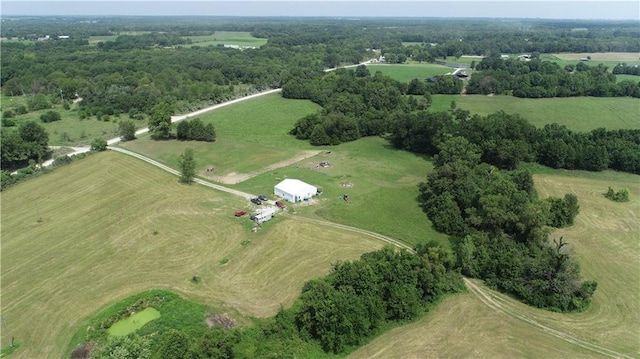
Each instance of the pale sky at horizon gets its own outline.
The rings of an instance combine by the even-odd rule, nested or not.
[[[82,15],[89,16],[112,16],[117,15],[142,16],[287,16],[350,17],[454,17],[477,18],[525,18],[572,19],[640,20],[640,1],[580,1],[576,0],[554,1],[541,1],[521,0],[499,1],[468,0],[462,1],[402,1],[382,0],[348,1],[331,0],[327,1],[270,1],[266,0],[242,1],[111,1],[41,1],[23,0],[21,1],[1,1],[0,6],[0,13],[3,17],[19,15],[44,16]]]

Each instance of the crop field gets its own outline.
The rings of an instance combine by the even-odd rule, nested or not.
[[[581,267],[584,280],[597,280],[598,286],[591,307],[583,313],[559,314],[528,307],[506,296],[492,291],[490,296],[503,310],[495,311],[470,292],[447,298],[432,312],[416,322],[387,332],[351,355],[350,358],[397,358],[420,357],[426,354],[436,357],[463,357],[508,358],[518,357],[547,358],[573,357],[590,358],[608,357],[558,338],[563,336],[569,340],[578,339],[601,351],[614,350],[619,356],[637,357],[640,353],[640,328],[637,324],[640,320],[640,244],[638,240],[640,233],[640,176],[612,172],[596,173],[573,172],[566,176],[567,171],[555,171],[547,170],[547,174],[535,175],[536,187],[541,197],[561,196],[565,193],[575,193],[579,198],[580,212],[573,227],[554,231],[552,238],[563,237],[571,246]],[[609,185],[617,189],[625,187],[630,190],[632,201],[625,203],[612,202],[602,196]],[[533,325],[524,320],[533,321],[547,329]]]
[[[378,71],[396,80],[404,82],[408,82],[416,78],[424,80],[433,76],[445,74],[453,71],[452,69],[441,65],[426,63],[418,64],[420,63],[410,63],[408,64],[368,64],[367,67],[372,75],[373,74]]]
[[[168,289],[213,308],[230,312],[234,317],[274,315],[280,305],[288,306],[298,296],[304,281],[327,274],[333,261],[358,258],[362,253],[380,248],[384,243],[355,233],[290,219],[289,215],[275,218],[254,234],[249,219],[233,217],[235,209],[250,207],[245,199],[196,186],[181,185],[176,177],[137,160],[120,154],[108,152],[93,155],[43,176],[33,179],[2,192],[2,268],[3,318],[7,324],[2,333],[3,347],[12,335],[21,347],[11,356],[17,358],[61,358],[75,332],[91,316],[112,303],[149,289]],[[190,279],[196,273],[202,281],[195,285]]]
[[[180,45],[185,47],[198,46],[204,47],[209,46],[214,46],[222,44],[229,45],[259,47],[267,43],[267,39],[254,37],[248,32],[224,31],[215,31],[214,35],[192,36],[187,37],[192,40],[192,44],[188,45]]]
[[[542,127],[546,124],[555,122],[562,124],[575,131],[589,131],[596,128],[603,127],[611,130],[627,128],[632,129],[640,129],[640,122],[637,117],[640,112],[640,100],[632,98],[608,98],[586,97],[557,98],[539,99],[524,99],[507,96],[459,95],[432,95],[433,103],[431,108],[435,111],[444,111],[449,109],[451,101],[455,100],[458,108],[468,110],[473,114],[485,115],[502,110],[508,113],[519,114],[537,127]]]

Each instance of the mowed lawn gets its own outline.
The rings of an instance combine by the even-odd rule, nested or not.
[[[598,358],[606,356],[570,343],[520,318],[526,318],[553,330],[630,357],[637,357],[640,353],[640,267],[640,210],[640,176],[609,172],[580,176],[579,171],[567,176],[561,171],[551,171],[551,174],[539,174],[534,176],[536,187],[541,197],[560,196],[572,192],[579,198],[580,212],[573,227],[553,232],[552,238],[563,237],[570,245],[581,267],[584,280],[597,280],[598,285],[591,307],[583,313],[569,314],[552,313],[527,306],[499,293],[491,292],[491,297],[500,303],[505,311],[497,311],[486,305],[472,292],[446,298],[433,312],[414,323],[400,327],[382,335],[351,355],[350,358],[474,357],[481,358]],[[624,187],[630,189],[632,201],[625,203],[612,202],[601,195],[609,185],[617,189]]]
[[[623,129],[640,129],[640,99],[625,97],[610,98],[586,97],[532,99],[517,98],[510,96],[455,95],[433,95],[432,111],[444,111],[449,110],[451,101],[455,99],[457,107],[483,116],[502,110],[511,114],[518,114],[534,125],[540,128],[549,123],[557,123],[565,125],[571,130],[585,132],[602,127],[610,130]]]
[[[181,185],[176,177],[143,162],[117,153],[108,152],[93,155],[11,188],[1,193],[2,217],[1,269],[2,314],[7,326],[2,331],[3,347],[13,336],[20,346],[13,358],[59,358],[64,356],[72,336],[88,318],[109,305],[139,292],[154,288],[171,290],[214,308],[225,308],[236,315],[267,316],[275,314],[280,305],[289,306],[298,295],[305,281],[328,273],[334,261],[358,258],[363,253],[382,247],[381,242],[350,232],[278,217],[253,234],[249,218],[234,218],[235,209],[250,207],[245,199],[193,185]],[[202,283],[195,285],[189,280],[197,273]]]
[[[130,142],[121,143],[120,146],[158,160],[174,168],[178,168],[181,155],[185,148],[194,148],[198,170],[213,167],[215,175],[224,175],[232,172],[241,173],[250,172],[295,156],[297,153],[315,148],[306,142],[297,140],[287,133],[299,118],[318,112],[319,106],[307,100],[291,100],[282,98],[279,94],[271,94],[213,111],[198,117],[205,123],[214,123],[217,135],[216,141],[211,143],[192,141],[155,141],[146,136]]]
[[[418,184],[426,180],[427,175],[433,168],[431,162],[425,157],[392,148],[385,139],[377,137],[367,137],[355,141],[331,147],[322,147],[323,152],[315,156],[288,166],[270,171],[234,186],[248,192],[273,195],[273,186],[285,178],[296,178],[322,188],[322,194],[314,198],[311,204],[303,204],[295,206],[295,211],[300,215],[353,226],[383,234],[402,241],[410,245],[435,240],[446,243],[446,236],[435,231],[427,217],[419,207],[416,198],[418,194]],[[329,167],[316,167],[322,161],[329,161]],[[348,202],[342,199],[344,194],[349,196]]]
[[[452,72],[454,69],[437,64],[412,62],[407,64],[368,64],[367,67],[372,75],[379,71],[388,76],[396,80],[403,82],[409,82],[414,79],[424,80],[437,75],[441,75]]]

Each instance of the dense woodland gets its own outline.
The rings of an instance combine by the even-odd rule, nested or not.
[[[523,20],[516,21],[417,19],[371,19],[347,22],[338,19],[120,18],[67,18],[5,19],[0,35],[23,41],[3,42],[0,84],[4,96],[29,96],[28,106],[2,115],[2,170],[41,161],[47,154],[48,134],[38,122],[15,122],[13,118],[80,97],[80,117],[100,119],[119,115],[147,119],[154,139],[215,140],[215,130],[196,119],[178,125],[174,136],[170,116],[264,89],[282,87],[283,97],[312,100],[323,108],[316,114],[300,119],[289,133],[314,145],[334,145],[367,136],[385,136],[394,147],[430,156],[436,168],[419,187],[419,203],[437,230],[450,236],[452,251],[427,240],[412,253],[385,249],[364,255],[359,261],[336,263],[330,276],[307,282],[295,305],[243,332],[216,330],[202,335],[178,331],[163,332],[160,336],[134,336],[119,340],[98,338],[91,357],[106,357],[113,348],[141,357],[294,357],[307,349],[344,354],[390,326],[416,319],[443,295],[463,290],[461,275],[483,279],[490,286],[534,306],[559,311],[585,310],[598,284],[584,280],[562,237],[549,239],[549,228],[571,226],[580,209],[577,197],[537,198],[531,174],[520,168],[523,162],[536,162],[550,167],[596,171],[611,169],[640,174],[640,131],[599,129],[580,134],[555,123],[538,129],[519,116],[498,112],[482,117],[457,108],[453,101],[449,111],[431,112],[431,94],[457,94],[463,90],[464,82],[452,76],[440,76],[429,82],[419,78],[405,84],[361,66],[326,73],[324,69],[384,56],[390,64],[412,61],[428,62],[466,55],[486,55],[465,87],[468,94],[496,93],[522,97],[617,96],[640,97],[639,81],[615,81],[615,74],[638,75],[637,68],[620,64],[613,69],[581,63],[563,68],[552,62],[503,60],[500,53],[640,51],[640,32],[636,22],[557,21]],[[218,46],[194,46],[189,37],[224,31],[247,31],[269,42],[260,48],[240,50]],[[136,138],[132,122],[121,121],[120,132],[127,140]],[[89,36],[119,35],[113,40],[89,44]],[[56,121],[55,112],[40,120]],[[47,41],[34,41],[45,34],[53,38]]]

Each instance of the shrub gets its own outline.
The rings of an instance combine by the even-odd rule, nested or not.
[[[51,105],[44,94],[39,94],[32,97],[27,101],[27,104],[30,110],[33,111],[51,108]]]
[[[18,114],[19,115],[28,113],[27,107],[23,105],[21,105],[16,108],[16,114]]]
[[[628,202],[629,200],[629,192],[627,188],[623,188],[620,190],[616,192],[610,187],[609,187],[607,192],[603,195],[607,198],[614,201],[619,202]]]
[[[15,116],[12,110],[7,110],[2,113],[2,115],[3,119],[7,119],[12,118]]]
[[[61,120],[61,117],[59,113],[55,111],[50,110],[40,116],[40,120],[45,123],[48,123]]]
[[[91,143],[91,151],[104,151],[107,149],[107,145],[108,145],[106,140],[102,138],[95,138]]]

